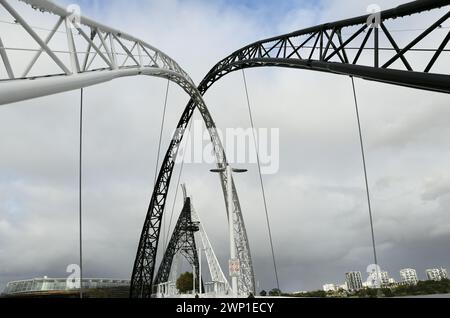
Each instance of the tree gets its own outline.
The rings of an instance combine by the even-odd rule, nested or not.
[[[267,292],[264,290],[263,289],[260,293],[260,296],[264,297],[267,296]]]
[[[185,294],[193,290],[193,274],[189,272],[185,272],[184,274],[180,275],[176,283],[176,286],[180,293]]]
[[[317,290],[319,291],[313,291],[309,292],[301,293],[294,294],[295,297],[312,298],[325,298],[328,296],[327,292],[326,292],[322,290]]]
[[[279,289],[275,288],[273,289],[269,292],[269,296],[281,296],[281,291]]]

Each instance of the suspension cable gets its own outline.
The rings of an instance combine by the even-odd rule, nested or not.
[[[154,188],[156,185],[159,168],[160,155],[161,151],[162,141],[163,134],[165,122],[167,108],[168,98],[170,85],[170,81],[168,78],[165,94],[165,99],[164,103],[163,112],[160,130],[159,141],[158,147],[156,164],[154,180]],[[165,215],[163,212],[163,223],[165,226]],[[163,247],[164,245],[165,247],[164,235],[163,233]],[[163,227],[163,231],[164,233],[164,225]]]
[[[375,236],[374,226],[372,209],[370,193],[368,178],[365,151],[363,138],[361,124],[359,109],[355,83],[353,76],[350,76],[352,83],[353,93],[355,105],[357,121],[358,125],[359,135],[361,150],[363,165],[366,191],[368,208],[370,221],[371,233],[372,243],[373,249],[374,263],[377,267],[377,271],[379,265],[378,261]]]
[[[171,211],[171,214],[169,224],[167,230],[166,237],[166,241],[165,239],[166,245],[164,246],[164,250],[166,250],[168,246],[169,242],[169,240],[170,230],[172,225],[175,207],[177,200],[180,186],[181,178],[182,173],[184,168],[184,164],[186,153],[186,149],[188,142],[188,138],[186,138],[185,143],[184,151],[180,169],[178,176],[176,188],[175,195]],[[191,130],[193,121],[193,117],[192,117],[189,125],[188,132],[192,131]]]
[[[79,129],[79,258],[80,266],[79,264],[80,270],[80,298],[83,298],[83,232],[82,228],[83,224],[82,213],[82,182],[83,172],[82,168],[83,150],[83,110],[84,90],[85,89],[81,88],[80,93],[80,106]]]
[[[255,146],[257,162],[260,183],[262,195],[264,203],[265,214],[269,237],[272,256],[273,263],[275,274],[276,281],[278,290],[280,290],[280,287],[278,273],[276,259],[274,249],[272,233],[271,228],[267,202],[266,198],[266,194],[263,180],[259,152],[259,146],[257,142],[257,138],[256,135],[252,109],[251,106],[248,88],[246,77],[244,69],[242,69],[242,73],[248,108],[250,121],[252,128],[253,138]]]

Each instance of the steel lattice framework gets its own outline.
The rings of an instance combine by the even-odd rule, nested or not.
[[[197,93],[193,82],[185,71],[172,59],[161,51],[143,41],[125,33],[101,24],[88,18],[74,14],[48,0],[18,0],[30,5],[35,9],[53,14],[57,19],[54,26],[44,39],[38,33],[8,0],[0,0],[0,7],[5,9],[15,21],[19,25],[26,31],[27,36],[33,40],[38,49],[34,50],[28,49],[34,54],[27,63],[19,62],[13,63],[13,58],[8,54],[8,50],[14,51],[18,48],[6,48],[4,42],[0,37],[0,56],[6,71],[6,77],[1,77],[0,94],[0,105],[39,97],[81,88],[112,80],[121,77],[145,75],[167,78],[175,82],[194,98]],[[58,32],[65,33],[67,51],[57,51],[51,48],[50,43]],[[38,60],[48,58],[50,67],[56,66],[56,73],[48,73],[48,67],[43,70],[37,69]]]
[[[385,24],[390,20],[398,19],[407,24],[409,16],[431,10],[449,6],[450,0],[420,0],[405,4],[393,9],[335,22],[324,24],[257,42],[238,50],[215,65],[197,88],[203,96],[212,85],[228,74],[241,69],[259,67],[279,67],[303,69],[357,77],[368,80],[432,91],[450,93],[450,78],[449,74],[430,73],[433,67],[444,51],[450,39],[450,31],[445,37],[442,42],[433,49],[434,54],[423,71],[407,62],[406,54],[415,52],[414,47],[450,18],[448,9],[441,18],[431,23],[429,27],[401,49]],[[233,191],[235,227],[236,244],[242,271],[239,283],[239,292],[243,294],[253,292],[255,287],[252,263],[245,227],[235,186],[233,181]],[[190,100],[179,122],[178,129],[185,130],[196,106],[195,100]],[[387,50],[380,46],[380,36],[382,32],[393,47],[389,48],[395,53],[385,63],[381,63],[380,52]],[[165,158],[164,167],[173,160],[172,152],[180,146],[180,140],[173,140]],[[362,53],[368,51],[372,53],[372,63],[362,59]],[[227,175],[221,174],[223,190],[226,194]],[[406,70],[399,69],[395,62],[400,59]],[[373,47],[366,46],[369,40],[373,41]],[[344,36],[343,29],[349,29],[349,34]],[[354,57],[351,56],[350,49],[354,50]],[[219,162],[220,169],[226,167]],[[157,185],[163,187],[168,184],[164,183]],[[349,47],[356,44],[356,50]],[[170,173],[162,169],[161,173]]]
[[[195,276],[197,280],[200,277],[199,272],[199,261],[196,243],[194,234],[200,230],[199,225],[195,222],[193,222],[191,214],[191,200],[188,196],[184,202],[183,208],[173,232],[171,239],[168,245],[155,279],[155,285],[168,282],[170,275],[174,258],[177,253],[179,253],[184,256],[191,266],[195,267]]]
[[[167,247],[159,268],[155,281],[156,288],[161,284],[169,283],[170,275],[175,282],[177,278],[177,268],[180,255],[184,257],[191,266],[195,266],[196,278],[200,280],[200,259],[197,252],[197,247],[194,233],[198,233],[200,251],[204,251],[210,272],[211,276],[211,282],[215,285],[214,292],[218,295],[228,295],[232,293],[230,286],[220,266],[220,264],[213,249],[210,241],[198,214],[194,208],[192,198],[187,195],[186,184],[181,185],[184,196],[184,205],[176,226],[172,234],[172,237]]]
[[[223,147],[214,122],[202,97],[191,78],[176,62],[163,52],[139,39],[119,30],[114,29],[83,16],[75,14],[51,1],[45,0],[0,0],[0,8],[5,9],[38,47],[25,69],[20,68],[24,63],[14,63],[14,58],[9,53],[18,49],[7,47],[3,35],[0,35],[0,57],[6,72],[6,77],[0,77],[0,105],[26,100],[95,85],[121,77],[144,75],[165,78],[179,85],[191,98],[194,108],[184,113],[172,140],[157,180],[142,231],[132,275],[130,297],[151,298],[156,256],[160,235],[161,224],[173,170],[179,147],[189,121],[195,108],[199,110],[209,131],[218,167],[222,168],[228,165]],[[58,18],[53,27],[44,39],[17,9],[20,1],[44,13],[49,13]],[[241,233],[240,240],[244,247],[241,260],[250,267],[247,272],[252,276],[246,288],[254,290],[254,280],[249,247],[242,216],[240,212],[239,200],[235,191],[234,198],[239,212],[235,218]],[[57,33],[65,33],[67,51],[57,51],[51,48],[49,44]],[[49,73],[47,69],[36,69],[37,61],[42,58],[48,58],[49,64],[57,67],[57,71]],[[224,192],[226,188],[226,177],[222,176]]]
[[[363,79],[437,92],[450,93],[450,77],[448,73],[442,74],[431,72],[438,59],[442,57],[446,47],[450,40],[450,31],[435,48],[427,49],[414,49],[417,45],[428,37],[445,22],[450,18],[450,10],[444,10],[441,18],[430,23],[428,27],[401,49],[386,24],[390,20],[398,19],[407,24],[409,16],[431,10],[449,6],[450,0],[418,0],[400,6],[396,8],[377,13],[320,25],[280,36],[260,41],[240,49],[218,63],[207,75],[199,86],[199,91],[203,94],[216,82],[229,73],[240,69],[271,66],[303,69],[358,77]],[[414,64],[408,61],[407,55],[418,51],[428,51],[434,53],[423,70],[418,63]],[[384,47],[380,45],[383,34],[391,47]],[[381,53],[393,52],[386,60],[382,62]],[[362,52],[370,52],[370,59],[362,59]],[[373,42],[373,46],[368,46],[369,42]],[[447,54],[445,62],[449,62]]]

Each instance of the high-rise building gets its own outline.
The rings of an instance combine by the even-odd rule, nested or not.
[[[400,272],[401,282],[405,284],[414,285],[416,285],[418,282],[418,278],[417,273],[415,269],[407,268],[406,269],[402,269]]]
[[[384,286],[390,285],[389,284],[389,279],[390,281],[389,275],[387,271],[383,271],[381,272],[380,273],[380,280],[382,288]]]
[[[428,280],[435,281],[440,281],[444,279],[448,279],[449,278],[447,269],[443,268],[438,268],[434,269],[428,269],[427,268],[426,273]]]
[[[362,289],[363,289],[363,285],[361,272],[350,272],[346,273],[346,280],[347,286],[349,291],[358,291]]]

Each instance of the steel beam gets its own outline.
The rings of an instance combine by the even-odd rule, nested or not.
[[[9,79],[14,79],[15,77],[9,60],[8,55],[4,47],[3,41],[2,40],[0,36],[0,57],[2,58],[3,62],[4,65],[8,75]]]
[[[81,73],[76,76],[57,76],[42,78],[38,80],[31,80],[25,79],[12,81],[0,82],[0,105],[8,104],[31,99],[60,93],[74,90],[99,84],[123,77],[129,77],[141,75],[152,76],[174,79],[175,78],[180,81],[184,79],[177,73],[173,71],[163,70],[155,68],[150,68],[136,69],[130,68],[128,69],[118,69],[114,70],[106,69],[101,69],[96,71]]]

